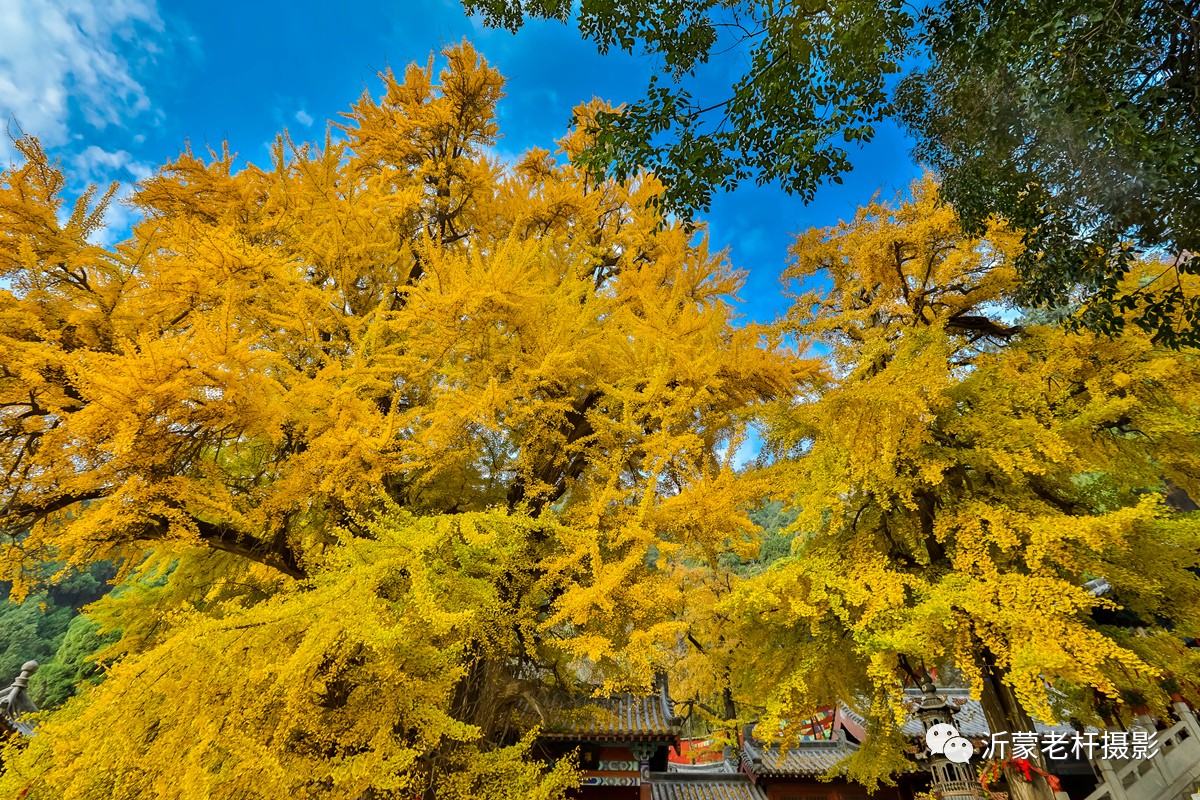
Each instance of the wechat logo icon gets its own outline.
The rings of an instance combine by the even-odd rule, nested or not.
[[[938,723],[929,728],[926,734],[926,744],[931,754],[943,755],[953,763],[964,764],[969,761],[974,752],[974,748],[966,738],[962,737],[954,726],[944,723]]]

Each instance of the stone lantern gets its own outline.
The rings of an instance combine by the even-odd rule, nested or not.
[[[979,800],[981,796],[980,787],[973,769],[969,763],[962,764],[953,762],[943,754],[929,753],[926,769],[932,774],[931,788],[940,800]],[[917,714],[926,732],[938,724],[947,724],[958,730],[954,717],[955,710],[944,696],[938,695],[934,686],[930,683],[922,687],[924,694],[917,708]]]

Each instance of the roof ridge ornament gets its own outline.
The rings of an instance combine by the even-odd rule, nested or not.
[[[34,726],[22,720],[25,715],[35,713],[39,710],[29,697],[27,689],[30,677],[37,672],[39,665],[37,661],[31,660],[24,664],[19,675],[10,686],[0,691],[0,723],[25,736],[33,736]]]

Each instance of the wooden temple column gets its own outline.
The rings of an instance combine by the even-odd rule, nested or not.
[[[659,746],[656,742],[634,742],[630,749],[639,766],[639,800],[652,800],[652,790],[650,782],[650,761],[657,751]]]

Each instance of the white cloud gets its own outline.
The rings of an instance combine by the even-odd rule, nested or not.
[[[84,182],[91,183],[119,180],[126,182],[142,180],[149,177],[154,173],[151,165],[135,160],[126,150],[108,151],[95,145],[91,145],[71,159],[75,169],[75,177]]]
[[[303,110],[299,110],[295,115],[295,120],[305,127],[312,126],[314,119],[310,114]]]
[[[133,225],[141,218],[141,213],[128,203],[133,193],[133,182],[143,180],[154,174],[152,165],[135,159],[125,150],[111,151],[92,145],[71,158],[72,174],[79,184],[96,184],[102,194],[113,180],[119,181],[120,185],[105,213],[105,227],[95,232],[90,238],[96,244],[111,245],[127,237]],[[70,207],[64,207],[65,214]]]
[[[104,217],[104,227],[94,232],[88,237],[91,242],[103,246],[111,246],[129,237],[133,226],[142,219],[142,214],[128,202],[132,194],[132,187],[126,183],[120,187],[107,208]]]
[[[97,245],[109,246],[127,238],[142,215],[129,201],[133,196],[134,181],[145,180],[155,173],[154,167],[143,161],[139,161],[124,150],[106,150],[90,144],[86,149],[70,158],[71,169],[70,173],[74,194],[83,193],[83,187],[90,184],[97,187],[96,199],[100,198],[114,180],[120,183],[104,214],[104,227],[93,232],[88,238]],[[61,222],[72,212],[73,200],[68,200],[60,210]]]
[[[147,29],[160,33],[164,28],[154,0],[5,0],[0,3],[0,30],[4,31],[4,43],[0,50],[0,120],[16,122],[24,132],[38,137],[50,149],[75,139],[77,123],[72,114],[77,113],[85,124],[96,130],[122,123],[149,109],[150,101],[143,86],[136,80],[127,53],[153,54],[158,51],[153,39],[145,36]],[[6,165],[14,155],[8,137],[0,137],[0,158]]]

